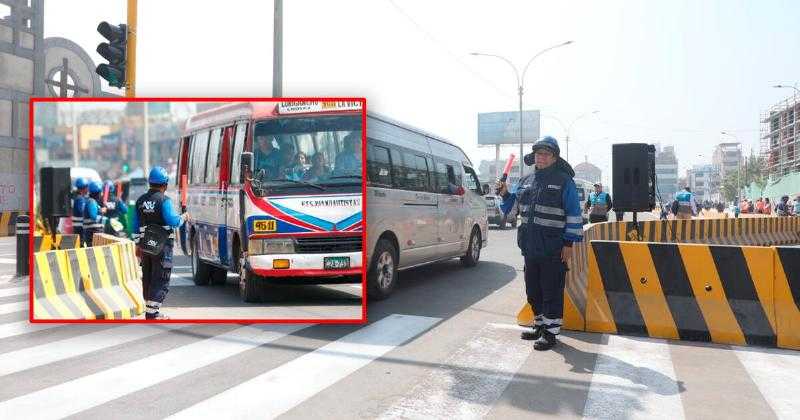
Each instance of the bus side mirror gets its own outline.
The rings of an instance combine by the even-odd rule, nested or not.
[[[252,152],[243,152],[241,157],[240,164],[240,178],[239,182],[243,184],[248,177],[248,172],[252,171],[253,166],[253,162],[254,156]]]

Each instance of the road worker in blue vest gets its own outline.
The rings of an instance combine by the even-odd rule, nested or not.
[[[134,240],[137,244],[137,254],[140,258],[142,270],[143,295],[146,307],[145,319],[170,319],[159,311],[169,290],[169,284],[173,262],[174,228],[180,227],[189,216],[185,213],[179,216],[175,211],[171,201],[165,194],[169,179],[166,169],[157,166],[151,169],[148,176],[149,190],[137,199],[131,223]]]
[[[563,300],[566,274],[572,254],[572,244],[583,239],[582,215],[576,187],[573,180],[574,172],[569,164],[560,157],[560,148],[555,138],[547,136],[536,142],[531,153],[523,158],[528,167],[535,164],[535,171],[522,177],[513,192],[509,192],[505,183],[498,181],[497,188],[503,199],[503,211],[508,212],[515,201],[519,199],[519,210],[522,217],[517,236],[517,243],[525,260],[524,273],[527,299],[535,314],[533,328],[522,333],[522,338],[535,340],[534,346],[535,350],[547,350],[556,345],[563,318]]]
[[[85,246],[83,234],[83,229],[84,211],[87,199],[88,189],[88,185],[89,183],[86,178],[78,177],[75,182],[76,194],[73,199],[73,203],[72,218],[71,216],[73,234],[77,235],[81,244]]]
[[[116,190],[113,181],[107,180],[104,184],[104,189],[108,191],[108,198],[104,205],[107,209],[105,216],[109,219],[108,224],[105,225],[105,232],[112,235],[119,236],[124,233],[124,227],[123,223],[128,211],[124,201],[118,198],[115,193]]]
[[[92,242],[94,233],[102,233],[105,225],[108,219],[104,215],[107,209],[103,206],[101,194],[103,189],[101,181],[91,181],[88,188],[89,193],[84,210],[83,229],[83,235],[85,246],[92,246]]]
[[[676,219],[690,219],[697,214],[697,205],[696,203],[690,187],[686,186],[683,191],[681,191],[676,194],[677,208]]]
[[[604,222],[608,221],[608,213],[612,208],[612,202],[610,194],[604,192],[602,184],[598,182],[594,184],[595,191],[590,194],[585,204],[585,208],[589,213],[589,222],[592,223]]]

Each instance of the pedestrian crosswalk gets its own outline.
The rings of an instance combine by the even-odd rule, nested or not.
[[[192,324],[78,326],[53,324],[31,324],[17,319],[0,322],[0,419],[109,418],[122,407],[134,413],[144,407],[149,411],[140,417],[183,419],[204,418],[289,418],[320,417],[429,419],[494,418],[558,416],[607,419],[630,418],[698,418],[697,399],[686,396],[697,391],[685,358],[687,349],[703,350],[703,364],[724,356],[742,367],[718,372],[705,368],[704,374],[719,374],[718,389],[702,401],[719,405],[718,418],[798,418],[800,404],[795,391],[800,388],[800,352],[784,350],[677,342],[645,338],[565,332],[560,346],[549,352],[534,352],[530,342],[519,340],[520,327],[509,323],[484,322],[464,328],[455,318],[390,312],[363,325],[255,324],[200,325]],[[1,311],[24,314],[27,309],[27,286],[3,288]],[[725,412],[724,398],[765,399],[761,412]],[[511,395],[521,390],[535,401],[537,394],[565,400],[546,404],[528,404]],[[448,335],[448,345],[429,361],[426,351],[432,339]],[[403,365],[404,378],[392,378],[388,369],[370,369],[374,364]],[[333,397],[349,415],[326,415],[324,407]],[[396,380],[397,387],[364,385]],[[744,382],[724,376],[745,375]],[[153,399],[154,393],[173,397]],[[750,388],[737,388],[739,383],[749,383]],[[186,387],[195,382],[205,387]],[[361,383],[358,389],[345,388]]]

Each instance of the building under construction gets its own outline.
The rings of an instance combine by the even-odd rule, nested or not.
[[[761,115],[761,144],[760,153],[764,161],[764,172],[769,175],[769,179],[775,179],[791,173],[800,172],[800,126],[797,122],[800,115],[800,94],[796,93],[774,105]]]

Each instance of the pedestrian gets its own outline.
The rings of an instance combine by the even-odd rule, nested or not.
[[[170,319],[159,311],[169,290],[169,284],[173,262],[174,228],[180,227],[188,217],[188,213],[183,213],[180,217],[176,214],[170,199],[165,196],[169,178],[165,168],[157,166],[151,169],[148,178],[149,190],[136,200],[132,224],[133,239],[137,242],[137,254],[140,258],[142,270],[143,295],[146,306],[145,319]]]
[[[798,195],[795,200],[794,205],[794,215],[796,216],[800,216],[800,195]]]
[[[91,181],[88,188],[89,194],[84,208],[83,231],[84,242],[86,246],[92,246],[93,237],[94,233],[102,233],[107,219],[104,215],[107,209],[102,206],[102,200],[101,195],[102,189],[102,185],[100,181]]]
[[[789,198],[787,195],[783,195],[778,203],[777,203],[775,208],[777,216],[789,216],[790,211],[790,207],[788,202]]]
[[[531,153],[525,156],[524,161],[529,166],[535,164],[535,171],[520,178],[515,192],[509,192],[505,182],[498,181],[497,188],[503,200],[503,209],[506,213],[517,199],[522,218],[517,235],[517,243],[524,257],[524,274],[527,299],[535,314],[533,328],[522,333],[521,338],[535,340],[534,346],[535,350],[547,350],[556,345],[563,318],[563,301],[567,263],[571,259],[573,242],[582,241],[583,235],[581,210],[574,179],[574,172],[568,163],[560,157],[560,149],[555,138],[547,136],[536,142]]]
[[[612,207],[612,202],[610,194],[604,192],[602,184],[598,182],[594,184],[595,191],[589,194],[589,196],[585,204],[585,208],[589,213],[589,222],[592,223],[604,222],[608,221],[608,212]]]
[[[109,180],[105,182],[104,187],[108,192],[108,199],[104,204],[107,210],[105,215],[109,220],[105,230],[107,233],[119,236],[124,233],[124,227],[122,223],[128,210],[123,200],[119,199],[115,194],[115,184]]]
[[[88,189],[88,182],[86,178],[78,177],[75,182],[76,194],[73,200],[73,207],[71,220],[72,222],[72,230],[73,234],[78,235],[78,239],[82,246],[85,246],[83,230],[84,211],[87,199]]]
[[[772,207],[769,198],[765,198],[764,200],[763,209],[763,214],[767,214],[768,215],[772,213]]]
[[[764,212],[764,202],[762,198],[760,197],[759,197],[755,204],[755,209],[756,209],[755,213],[759,214],[763,214]]]
[[[678,202],[676,218],[681,219],[690,219],[697,214],[697,205],[694,196],[691,192],[691,188],[689,186],[685,186],[683,191],[676,194],[676,201]]]

